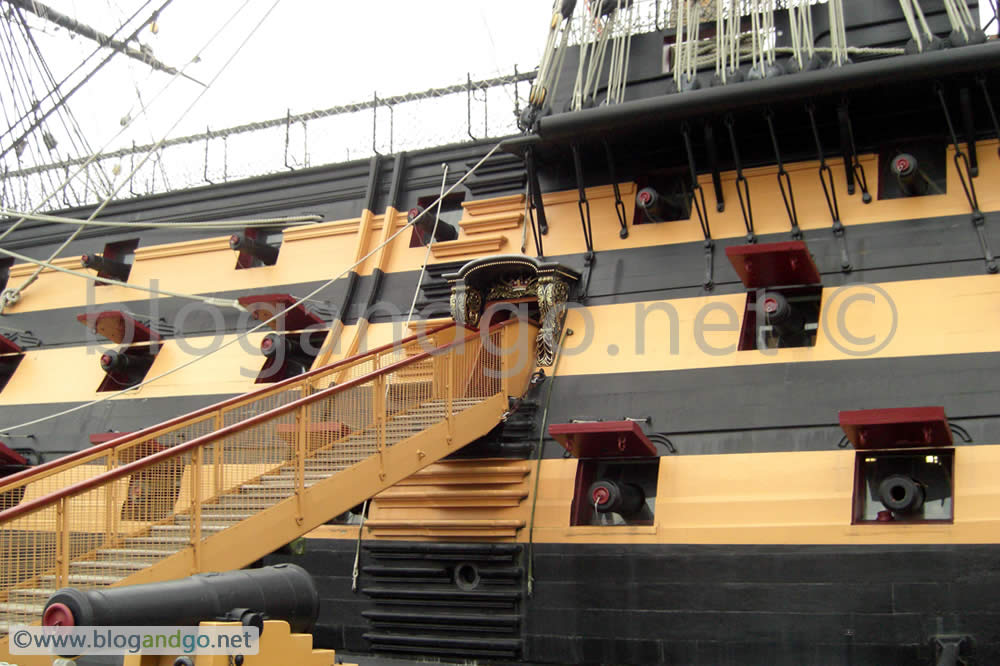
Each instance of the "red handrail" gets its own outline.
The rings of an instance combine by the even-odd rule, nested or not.
[[[150,435],[161,430],[207,414],[244,400],[251,399],[256,395],[273,391],[302,380],[356,361],[365,357],[377,354],[396,346],[408,344],[422,336],[429,336],[456,325],[453,321],[399,340],[387,343],[376,348],[341,360],[250,392],[233,397],[129,434],[78,451],[54,460],[2,478],[0,482],[0,492],[3,492],[6,486],[15,484],[19,481],[80,459]]]
[[[193,449],[240,432],[259,423],[281,415],[334,394],[366,383],[372,379],[472,340],[483,333],[477,331],[459,341],[455,341],[386,366],[361,377],[336,385],[216,431],[139,459],[133,462],[63,488],[44,496],[0,512],[0,524],[49,505],[61,499],[76,495],[108,482],[113,481]],[[491,333],[519,321],[516,317],[490,327],[487,332]]]

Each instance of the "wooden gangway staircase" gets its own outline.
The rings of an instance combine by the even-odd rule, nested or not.
[[[350,358],[4,479],[0,486],[0,513],[0,661],[8,659],[6,634],[11,625],[39,623],[46,600],[56,589],[67,586],[90,588],[170,580],[202,572],[242,568],[491,431],[508,409],[508,396],[521,396],[534,369],[534,325],[513,319],[479,332],[450,324]]]

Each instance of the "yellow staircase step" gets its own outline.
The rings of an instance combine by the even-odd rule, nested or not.
[[[510,538],[516,536],[517,531],[525,526],[525,520],[440,519],[418,520],[371,519],[365,522],[365,526],[374,536],[393,537],[436,537],[489,538]]]
[[[453,488],[445,487],[441,488],[433,487],[418,490],[412,486],[406,487],[394,487],[380,493],[376,499],[379,505],[388,508],[434,507],[460,508],[471,507],[516,507],[528,494],[527,488],[498,489],[492,488],[473,488],[465,487]]]

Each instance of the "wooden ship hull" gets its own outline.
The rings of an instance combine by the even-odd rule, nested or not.
[[[234,236],[185,228],[85,229],[54,265],[76,271],[85,252],[120,261],[127,284],[156,284],[157,296],[46,269],[19,301],[5,304],[0,423],[29,425],[5,433],[10,476],[0,480],[0,628],[37,619],[46,589],[166,580],[208,570],[294,561],[312,573],[322,600],[314,644],[360,654],[498,663],[729,664],[988,664],[1000,662],[999,484],[1000,288],[993,251],[1000,246],[1000,139],[992,119],[1000,84],[1000,47],[996,41],[892,58],[856,56],[854,64],[712,87],[667,94],[659,56],[670,30],[635,37],[625,102],[574,111],[537,112],[523,136],[415,152],[111,203],[100,216],[140,224],[269,217],[278,222]],[[909,36],[899,9],[871,3],[888,18],[854,17],[848,2],[848,32],[869,47],[903,46]],[[56,223],[36,222],[4,239],[2,247],[41,259],[63,240]],[[411,221],[454,184],[435,228]],[[344,442],[359,453],[322,470],[314,464]],[[7,289],[22,285],[36,266],[12,263]],[[92,405],[104,393],[165,373],[166,377]],[[425,337],[391,358],[379,351],[412,334]],[[247,329],[293,303],[280,321],[236,339]],[[481,337],[476,354],[458,357],[457,343]],[[343,396],[367,389],[348,419]],[[363,441],[358,419],[371,417],[377,435]],[[943,9],[928,13],[937,32],[946,27]],[[265,338],[288,355],[274,363]],[[95,348],[127,356],[124,367]],[[920,182],[902,174],[919,163]]]

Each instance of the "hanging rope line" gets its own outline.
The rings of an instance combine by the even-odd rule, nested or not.
[[[0,208],[0,215],[25,218],[26,220],[78,225],[89,227],[132,228],[146,229],[151,228],[222,230],[267,226],[313,224],[322,222],[323,218],[318,215],[307,215],[241,220],[228,220],[197,222],[133,222],[102,220],[86,220],[45,214],[31,213],[4,208]]]
[[[189,294],[148,287],[137,284],[128,283],[109,278],[104,278],[59,266],[47,261],[32,258],[14,251],[0,247],[0,253],[26,263],[35,265],[39,268],[32,276],[36,276],[43,270],[49,270],[66,274],[97,283],[119,286],[160,296],[168,296],[204,302],[211,305],[233,308],[240,310],[246,310],[237,300],[216,298],[194,294]],[[0,309],[19,303],[21,291],[16,289],[6,289],[0,296]]]
[[[829,13],[832,65],[838,67],[849,63],[847,48],[846,31],[846,26],[844,18],[843,0],[829,0],[828,5],[828,13]]]
[[[38,104],[43,104],[52,96],[62,96],[60,90],[62,86],[68,82],[70,78],[86,65],[93,57],[100,53],[101,47],[97,47],[87,56],[68,74],[57,84],[54,85],[45,96],[38,100]],[[119,27],[111,36],[115,37],[130,23],[142,13],[153,0],[146,0],[136,11],[136,12],[123,23]],[[16,122],[9,125],[7,130],[0,134],[0,140],[5,138],[18,126],[30,117],[30,113],[25,113]]]
[[[470,177],[500,148],[501,144],[497,144],[471,168],[435,202],[354,263],[346,268],[341,273],[320,285],[311,292],[246,332],[238,334],[232,339],[182,364],[121,391],[107,393],[100,398],[36,419],[13,426],[0,429],[0,433],[21,429],[67,415],[113,399],[131,391],[135,391],[144,386],[153,383],[193,365],[214,354],[245,339],[250,335],[262,329],[302,304],[312,299],[362,264],[405,231],[409,229],[453,191],[460,186]]]
[[[449,169],[448,163],[442,163],[443,172],[439,196],[435,210],[435,220],[427,245],[420,272],[411,303],[404,326],[404,330],[408,327],[411,321],[429,260],[431,251],[436,238],[436,235],[440,220],[441,209],[445,194],[445,190]]]
[[[918,0],[898,0],[911,35],[911,43],[915,52],[922,52],[926,48],[938,47],[939,43],[928,25]]]
[[[619,104],[624,102],[624,95],[627,82],[627,74],[631,52],[632,28],[634,5],[631,0],[617,0],[618,5],[615,14],[614,22],[616,27],[612,40],[611,68],[609,72],[607,94],[604,104]]]
[[[47,99],[55,94],[57,104],[61,105],[56,115],[72,145],[73,151],[77,154],[92,154],[93,150],[83,132],[75,116],[66,103],[65,97],[60,92],[54,76],[46,61],[26,19],[20,9],[15,7],[18,23],[24,38],[31,46],[30,52],[36,64],[36,68],[42,73],[42,77],[49,91],[42,99]],[[113,185],[103,169],[99,167],[98,174],[104,187],[108,189]],[[78,206],[81,202],[79,197],[74,193]],[[142,6],[144,7],[149,4],[149,0]],[[55,153],[58,157],[58,148]]]
[[[952,29],[951,40],[955,46],[965,45],[975,43],[981,43],[985,41],[985,33],[979,28],[978,23],[974,20],[965,0],[942,0]]]
[[[103,202],[91,213],[86,222],[93,221],[143,165],[152,157],[169,135],[184,119],[227,69],[282,0],[276,0],[269,8],[223,64],[218,71],[186,108],[181,113],[177,119],[166,131],[163,137],[154,149],[146,153],[121,184],[105,198]],[[0,315],[7,304],[18,302],[23,292],[35,282],[45,266],[39,265],[38,269],[22,284],[12,290],[5,290],[0,298]],[[81,224],[50,256],[46,264],[52,262],[81,233],[85,227]],[[179,76],[184,70],[180,70],[175,76]]]
[[[57,109],[63,105],[58,103],[57,103],[38,117],[22,134],[20,139],[16,140],[9,146],[0,152],[0,158],[2,158],[10,152],[19,141],[39,127],[43,121]],[[97,65],[93,71],[62,96],[63,104],[73,94],[83,86],[93,75],[116,55],[118,51],[113,50],[102,62]],[[151,18],[138,27],[125,41],[134,40],[145,26],[153,19]],[[156,13],[165,8],[173,0],[166,0]],[[180,75],[183,70],[174,75]]]
[[[800,0],[797,5],[790,5],[788,9],[790,32],[792,40],[792,54],[795,67],[798,71],[804,71],[814,69],[819,66],[813,34],[813,24],[810,0]]]

